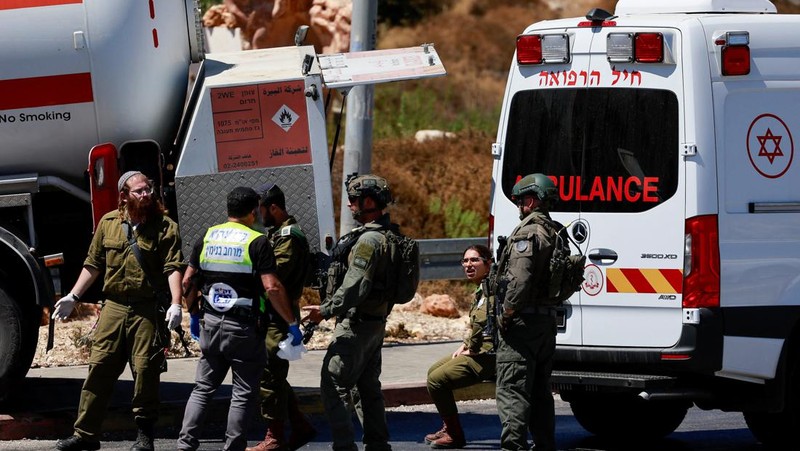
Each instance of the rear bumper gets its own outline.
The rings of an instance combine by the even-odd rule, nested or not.
[[[646,375],[660,375],[673,376],[689,373],[700,375],[711,375],[722,367],[723,325],[721,309],[700,309],[700,324],[684,324],[679,341],[674,346],[667,348],[643,348],[558,345],[554,361],[554,371],[567,371],[617,373],[632,373]]]

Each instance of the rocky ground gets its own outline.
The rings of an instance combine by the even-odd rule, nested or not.
[[[56,322],[53,349],[45,353],[48,327],[45,325],[40,328],[39,344],[32,364],[33,368],[44,367],[65,366],[87,364],[92,337],[92,331],[97,319],[95,308],[86,308],[82,311],[76,312],[67,322]],[[438,317],[420,312],[420,302],[413,302],[406,305],[395,307],[388,319],[385,343],[415,343],[436,341],[459,340],[464,337],[469,318],[465,315],[455,318]],[[328,320],[319,325],[307,346],[310,349],[325,349],[329,343],[334,324],[334,320]],[[189,337],[189,316],[185,313],[183,325],[189,349],[196,357],[200,353],[198,343]],[[184,352],[177,334],[173,333],[173,342],[169,353],[170,357],[184,357]]]

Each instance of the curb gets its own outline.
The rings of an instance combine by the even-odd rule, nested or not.
[[[42,439],[52,440],[71,435],[78,408],[72,408],[43,412],[21,412],[17,414],[0,415],[0,440]],[[431,403],[425,382],[392,384],[384,386],[383,393],[386,407],[392,407],[427,404]],[[136,427],[131,414],[129,404],[117,404],[109,407],[102,427],[103,433],[117,433],[134,431]],[[186,400],[162,402],[156,427],[181,427]],[[324,411],[318,388],[295,388],[300,408],[305,414],[322,414]],[[476,385],[454,391],[456,400],[493,399],[495,394],[495,386],[493,382],[483,382]],[[209,407],[205,421],[223,421],[227,418],[230,396],[214,397]]]

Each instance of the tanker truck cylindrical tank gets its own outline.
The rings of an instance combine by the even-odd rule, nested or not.
[[[82,181],[89,150],[98,143],[111,142],[119,149],[126,141],[153,140],[163,147],[174,139],[187,90],[189,65],[200,58],[195,0],[176,1],[86,0],[18,0],[0,6],[0,156],[0,175],[27,173],[59,176],[75,182]]]

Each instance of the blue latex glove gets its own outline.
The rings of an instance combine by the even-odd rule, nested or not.
[[[200,317],[199,313],[192,313],[190,316],[190,335],[195,341],[199,341],[200,329]]]
[[[302,333],[298,323],[294,323],[289,325],[289,332],[292,336],[292,340],[291,344],[294,346],[300,345],[302,342]]]

